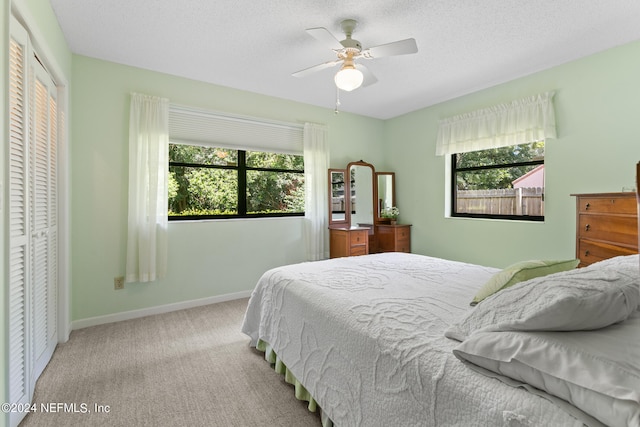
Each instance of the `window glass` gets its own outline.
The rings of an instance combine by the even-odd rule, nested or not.
[[[168,213],[170,220],[206,219],[244,217],[304,215],[304,181],[303,156],[296,155],[256,152],[180,144],[169,144]]]
[[[512,219],[544,220],[544,141],[534,143],[517,145],[493,149],[456,154],[452,156],[452,216],[461,216]]]
[[[299,212],[304,213],[304,174],[300,173],[283,173],[277,172],[248,170],[247,173],[247,213],[268,213],[287,212],[292,213]]]
[[[169,157],[171,162],[208,165],[237,165],[237,150],[190,145],[176,144],[169,144]]]
[[[210,215],[238,215],[238,175],[236,170],[217,169],[176,166],[169,166],[169,216]]]
[[[251,151],[246,151],[246,161],[247,167],[292,170],[303,170],[304,167],[303,156],[296,155]]]

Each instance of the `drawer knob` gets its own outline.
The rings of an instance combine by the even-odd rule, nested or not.
[[[590,224],[586,224],[585,227],[585,231],[589,231],[590,229]]]
[[[588,250],[586,250],[584,254],[585,257],[590,255],[590,251]]]
[[[586,203],[585,208],[585,210],[588,210],[590,207],[590,203]]]

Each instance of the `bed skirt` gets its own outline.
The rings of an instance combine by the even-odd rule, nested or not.
[[[308,410],[311,412],[319,411],[322,425],[324,427],[333,427],[333,422],[326,416],[310,393],[306,389],[295,377],[278,356],[271,346],[263,340],[258,339],[256,346],[256,349],[264,353],[265,360],[271,364],[276,372],[283,375],[286,382],[294,386],[294,394],[296,399],[308,402]]]

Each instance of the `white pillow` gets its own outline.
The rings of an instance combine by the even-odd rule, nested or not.
[[[532,392],[547,398],[565,409],[589,426],[600,425],[587,417],[581,417],[579,412],[571,409],[577,408],[608,426],[640,426],[640,311],[636,311],[625,321],[599,330],[575,332],[479,332],[453,349],[454,355],[479,372],[499,379],[512,386],[521,386]],[[563,400],[551,399],[548,395],[554,396]]]
[[[532,331],[566,331],[598,329],[622,321],[637,309],[640,299],[640,275],[638,271],[637,256],[630,256],[607,262],[593,264],[585,268],[561,272],[524,281],[491,296],[466,313],[458,323],[451,326],[444,332],[446,337],[462,341],[477,331],[507,331],[511,330]]]

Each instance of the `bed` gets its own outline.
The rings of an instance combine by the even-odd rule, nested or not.
[[[640,425],[640,329],[638,255],[618,257],[584,268],[557,272],[523,281],[486,297],[475,307],[469,306],[475,293],[503,270],[414,254],[386,253],[298,264],[272,269],[261,277],[250,299],[241,330],[250,337],[250,345],[265,351],[265,357],[296,386],[296,397],[310,401],[310,408],[321,407],[324,425],[351,426],[448,426],[471,425],[494,426],[565,426]],[[524,354],[536,363],[554,356],[550,366],[536,366],[537,372],[521,372],[509,360],[525,365],[513,351],[534,346],[533,354]],[[528,310],[561,288],[567,291],[559,303],[560,317],[547,307]],[[571,307],[571,303],[588,301],[596,316],[573,315],[563,318],[562,313],[581,312],[585,307]],[[597,364],[581,366],[583,356],[604,360],[605,368]],[[533,281],[540,293],[519,294]],[[500,360],[491,360],[491,355],[512,352]],[[576,375],[582,388],[567,383]],[[568,287],[548,285],[567,282],[577,284]],[[604,296],[598,295],[603,288],[612,290]],[[521,341],[533,338],[535,345]],[[621,353],[621,361],[610,362]]]
[[[340,426],[424,426],[470,425],[505,426],[600,426],[606,424],[586,412],[526,386],[461,360],[454,352],[466,343],[444,336],[465,334],[459,330],[452,333],[453,324],[463,329],[459,321],[508,290],[501,291],[472,309],[469,304],[474,293],[499,270],[492,268],[412,254],[386,253],[292,265],[271,270],[263,275],[251,297],[242,328],[251,339],[251,345],[263,349],[271,362],[276,363],[291,382],[298,385],[298,397],[306,398],[321,407],[325,418]],[[632,343],[627,349],[637,357],[635,366],[626,367],[631,372],[640,372],[640,350],[632,338],[640,336],[640,315],[636,299],[632,315],[622,323],[629,326],[618,339]],[[638,259],[636,255],[603,262],[613,270],[629,271],[638,285]],[[632,399],[628,425],[640,425],[640,378],[630,377],[636,392]],[[602,333],[606,328],[592,332],[545,332],[536,334],[556,335]],[[506,334],[484,329],[477,335]],[[578,271],[599,271],[599,264]],[[549,275],[562,278],[568,272]],[[532,335],[537,332],[508,332]]]

